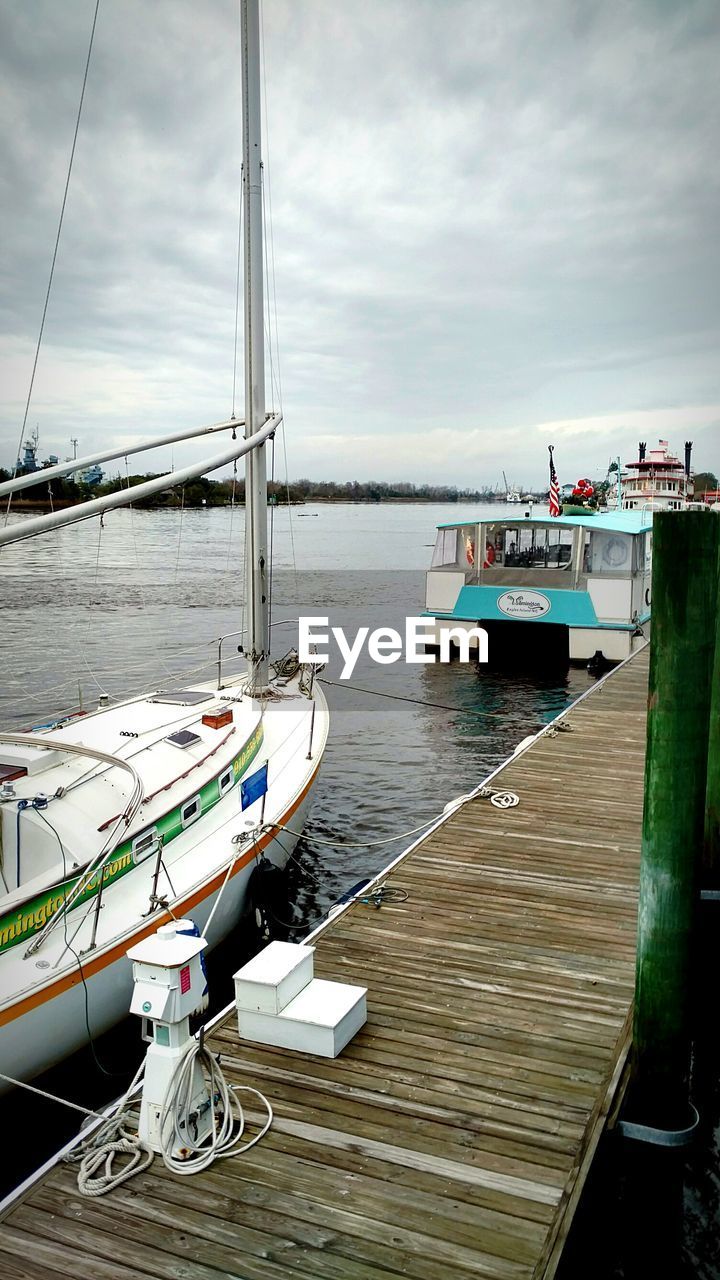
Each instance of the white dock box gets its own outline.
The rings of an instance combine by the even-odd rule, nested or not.
[[[273,1015],[277,1014],[310,983],[313,977],[313,947],[274,940],[234,975],[236,1005],[238,1009]]]
[[[285,1008],[276,1015],[254,1012],[238,1006],[238,1021],[239,1035],[244,1039],[330,1058],[335,1058],[367,1020],[366,988],[314,978]]]

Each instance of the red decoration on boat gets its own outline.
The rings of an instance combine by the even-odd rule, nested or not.
[[[231,708],[227,708],[220,711],[204,713],[202,717],[202,724],[213,729],[219,729],[233,722],[233,712]]]

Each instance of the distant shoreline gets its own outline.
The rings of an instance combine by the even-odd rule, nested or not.
[[[340,505],[368,506],[395,505],[405,506],[412,505],[446,505],[450,506],[495,505],[508,505],[503,497],[475,497],[443,498],[414,496],[410,497],[353,498],[342,496],[335,498],[311,498],[304,500],[281,500],[267,505],[279,507],[329,506]],[[56,500],[13,500],[10,509],[10,513],[42,514],[79,505],[83,499],[73,500],[60,498]],[[185,503],[183,508],[182,503],[153,503],[145,501],[134,506],[135,512],[150,511],[214,510],[227,508],[233,505],[230,501]],[[535,504],[548,501],[545,496],[531,499]],[[244,499],[236,499],[234,506],[245,508]],[[516,503],[518,507],[530,504]]]
[[[505,502],[505,490],[496,490],[487,485],[475,488],[435,483],[417,484],[402,480],[336,481],[301,478],[293,481],[270,481],[268,485],[269,506],[310,505],[448,504]],[[141,486],[148,481],[163,482],[169,473],[135,473],[122,478],[117,476],[91,484],[68,475],[45,480],[42,468],[32,474],[32,483],[28,484],[29,475],[20,471],[24,485],[10,506],[18,512],[50,512],[57,508],[73,506]],[[242,477],[232,480],[214,480],[201,476],[182,484],[157,490],[152,496],[138,498],[133,504],[135,509],[208,508],[218,506],[244,505],[246,483]],[[10,473],[0,467],[0,483],[11,479]]]

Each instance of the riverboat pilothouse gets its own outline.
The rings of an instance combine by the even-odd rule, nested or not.
[[[516,647],[518,641],[530,649],[543,640],[572,662],[586,662],[600,654],[609,663],[628,658],[649,636],[652,539],[652,513],[626,511],[598,514],[589,510],[587,514],[519,518],[508,516],[485,522],[455,522],[439,526],[426,586],[425,616],[436,624],[430,643],[437,646],[444,630],[471,630],[479,625],[488,632],[490,654]]]
[[[627,464],[627,472],[622,475],[622,510],[683,510],[694,497],[694,483],[691,467],[692,442],[685,442],[685,455],[684,462],[669,452],[668,441],[658,440],[658,446],[648,451],[645,443],[640,441],[638,461]]]

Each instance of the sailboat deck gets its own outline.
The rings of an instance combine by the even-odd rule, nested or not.
[[[375,907],[354,903],[315,936],[317,975],[368,986],[368,1023],[335,1061],[239,1042],[233,1013],[219,1021],[210,1040],[230,1081],[261,1088],[275,1109],[272,1130],[251,1152],[190,1178],[173,1177],[157,1157],[151,1170],[98,1201],[81,1198],[73,1166],[57,1165],[8,1210],[0,1234],[3,1273],[9,1278],[84,1276],[91,1280],[137,1280],[186,1276],[201,1280],[303,1277],[367,1280],[397,1275],[423,1280],[457,1277],[538,1278],[553,1275],[595,1149],[617,1092],[627,1052],[633,990],[648,661],[647,648],[603,681],[565,716],[571,731],[542,736],[502,770],[501,784],[519,793],[520,805],[504,811],[479,798],[461,808],[395,866],[387,881],[407,891],[407,900]]]

